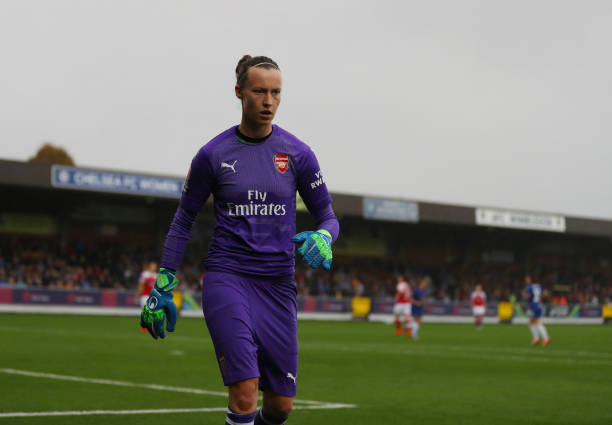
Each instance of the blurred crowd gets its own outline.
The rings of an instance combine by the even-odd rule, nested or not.
[[[390,298],[394,296],[398,276],[403,276],[414,287],[422,278],[428,281],[427,299],[431,301],[450,302],[462,301],[467,303],[476,284],[481,284],[487,295],[489,301],[501,301],[513,298],[521,299],[521,293],[525,286],[524,278],[527,273],[534,275],[549,295],[545,302],[556,303],[576,303],[598,305],[603,302],[608,302],[612,297],[612,267],[607,263],[602,264],[595,262],[583,265],[580,270],[561,266],[555,267],[536,266],[530,269],[513,264],[474,264],[467,266],[452,266],[440,268],[409,267],[396,261],[376,259],[356,259],[343,258],[338,260],[332,271],[312,270],[298,265],[296,272],[296,278],[300,294],[305,295],[344,297],[342,296],[367,296],[375,298]]]
[[[359,258],[346,256],[335,259],[332,271],[311,270],[297,260],[296,279],[300,295],[340,297],[367,296],[378,298],[390,298],[394,296],[398,276],[402,275],[413,285],[422,279],[429,281],[428,300],[446,302],[467,301],[476,283],[482,285],[490,301],[506,300],[513,296],[520,297],[526,271],[533,273],[550,295],[550,302],[591,304],[596,305],[606,301],[612,297],[612,266],[608,261],[583,259],[579,263],[558,261],[553,265],[538,264],[537,260],[532,261],[530,270],[514,263],[500,264],[477,261],[449,264],[443,267],[426,267],[389,258]],[[105,243],[89,244],[77,241],[61,246],[56,240],[39,238],[3,237],[0,241],[0,286],[61,288],[70,289],[107,288],[137,290],[140,273],[146,263],[158,260],[159,252],[144,247]],[[189,247],[177,275],[183,289],[199,290],[204,271],[202,266],[204,251],[195,247]]]
[[[1,239],[0,246],[0,286],[23,287],[38,287],[72,289],[111,288],[129,290],[137,288],[140,274],[147,263],[158,258],[159,253],[143,247],[120,244],[101,243],[89,244],[77,241],[68,244],[64,250],[56,240],[13,237]],[[198,288],[202,273],[196,257],[188,250],[178,276],[184,286]]]

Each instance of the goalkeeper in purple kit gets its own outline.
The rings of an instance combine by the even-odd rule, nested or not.
[[[208,197],[213,194],[216,223],[205,266],[207,271],[202,281],[202,299],[204,315],[214,346],[224,384],[228,387],[230,397],[225,424],[283,424],[288,418],[297,389],[298,362],[296,285],[294,281],[295,249],[311,267],[330,269],[332,261],[332,244],[338,236],[339,224],[331,206],[332,202],[315,155],[305,143],[272,122],[280,102],[282,81],[279,67],[272,59],[261,56],[253,57],[246,55],[237,65],[235,93],[242,106],[241,123],[223,132],[204,145],[193,158],[179,205],[165,241],[158,281],[141,315],[141,326],[146,327],[154,338],[165,338],[164,321],[169,332],[174,331],[176,316],[171,291],[177,284],[174,274],[180,263],[195,219]],[[296,190],[317,223],[316,230],[296,233]],[[263,406],[257,411],[258,389],[263,391]]]

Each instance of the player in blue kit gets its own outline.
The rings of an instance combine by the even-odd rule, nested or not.
[[[428,282],[426,278],[422,278],[417,286],[413,291],[412,298],[412,314],[413,318],[412,327],[412,339],[418,340],[419,336],[419,332],[420,326],[422,322],[422,317],[424,313],[424,298],[426,294],[426,289]]]
[[[278,65],[271,59],[263,56],[253,57],[246,55],[237,65],[235,93],[242,106],[241,123],[223,132],[204,145],[193,158],[179,205],[165,240],[159,277],[141,316],[141,325],[147,328],[154,338],[165,336],[163,325],[167,317],[167,331],[173,331],[176,318],[170,291],[176,284],[174,273],[181,261],[195,219],[208,197],[213,194],[216,223],[205,266],[207,271],[202,281],[202,299],[204,315],[214,346],[224,384],[228,386],[229,400],[225,424],[284,424],[289,415],[297,388],[298,362],[296,285],[294,281],[295,249],[311,267],[329,269],[332,261],[331,245],[338,235],[339,225],[331,206],[331,199],[314,153],[305,143],[272,122],[280,102],[282,81]],[[296,190],[315,219],[318,230],[296,233]],[[263,407],[257,412],[258,388],[263,391]]]
[[[547,346],[550,340],[546,329],[544,325],[541,321],[542,311],[542,306],[541,302],[543,291],[539,283],[533,283],[532,275],[526,275],[525,279],[526,287],[523,293],[523,297],[528,301],[530,313],[530,328],[532,335],[532,345],[537,345],[540,341],[540,336],[542,339],[542,346]]]

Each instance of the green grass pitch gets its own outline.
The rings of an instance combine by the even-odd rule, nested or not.
[[[550,347],[529,347],[530,335],[527,326],[491,325],[478,332],[472,325],[423,324],[419,342],[395,336],[393,326],[378,323],[300,321],[299,325],[300,361],[297,399],[319,401],[308,404],[297,402],[296,406],[307,407],[292,412],[289,424],[433,424],[442,425],[565,424],[612,424],[612,326],[547,326],[552,340]],[[136,318],[0,314],[0,424],[182,424],[224,424],[223,411],[173,413],[105,414],[78,416],[5,417],[11,412],[104,411],[126,411],[156,409],[223,409],[227,404],[209,335],[202,319],[179,319],[177,331],[166,339],[156,341],[141,333]],[[145,386],[151,384],[211,391],[161,390]],[[354,408],[332,408],[331,403],[353,404]],[[58,375],[78,378],[74,380],[58,379]]]

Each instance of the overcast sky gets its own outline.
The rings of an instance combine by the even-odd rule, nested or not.
[[[284,77],[283,99],[275,122],[308,143],[317,154],[331,191],[466,205],[503,207],[612,219],[612,1],[493,1],[355,1],[166,1],[0,0],[0,158],[27,160],[45,140],[67,148],[78,165],[184,176],[193,155],[209,139],[240,120],[240,105],[233,93],[235,64],[243,54],[270,56],[279,63]]]

